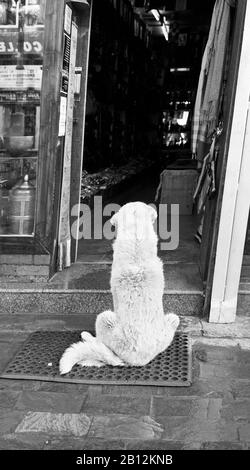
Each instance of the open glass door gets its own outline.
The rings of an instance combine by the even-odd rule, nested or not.
[[[72,145],[71,179],[70,200],[70,216],[71,238],[71,262],[74,263],[77,258],[78,238],[80,214],[80,202],[82,174],[83,159],[85,128],[86,105],[87,95],[87,83],[89,55],[91,27],[92,15],[92,0],[87,2],[80,7],[75,7],[74,11],[77,19],[78,35],[75,69],[74,109],[73,114]]]
[[[77,244],[77,228],[75,231],[75,226],[79,218],[79,210],[83,150],[85,119],[87,76],[89,45],[91,14],[91,4],[88,2],[71,2],[69,6],[66,2],[65,9],[64,32],[64,44],[62,78],[60,98],[59,137],[63,137],[63,161],[58,238],[58,269],[60,270],[71,265],[76,260]]]
[[[76,240],[71,244],[71,218],[72,208],[79,202],[84,126],[87,63],[91,2],[83,1],[69,1],[54,0],[46,3],[46,28],[44,44],[44,58],[43,69],[41,115],[39,157],[37,184],[37,198],[35,236],[51,254],[50,275],[74,262],[75,254]],[[69,255],[72,249],[72,257]]]

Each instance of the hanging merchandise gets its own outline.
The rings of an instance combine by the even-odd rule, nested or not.
[[[222,132],[221,128],[215,132],[213,136],[212,141],[209,152],[207,154],[204,158],[202,168],[193,197],[194,202],[197,206],[197,213],[201,214],[205,206],[206,201],[208,197],[210,198],[214,196],[216,192],[215,168],[218,155],[219,149],[215,146],[217,137]]]
[[[227,63],[227,51],[230,46],[229,42],[230,20],[230,8],[235,6],[235,0],[216,0],[213,12],[209,35],[202,61],[194,112],[192,134],[192,152],[198,160],[202,161],[209,150],[214,130],[218,122],[220,107],[222,101],[221,97],[223,90],[223,84],[224,70]]]

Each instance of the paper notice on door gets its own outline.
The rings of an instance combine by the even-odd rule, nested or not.
[[[59,127],[58,136],[65,136],[66,126],[67,107],[67,97],[63,96],[61,96],[60,99],[60,106],[59,123]]]
[[[72,13],[72,9],[66,3],[65,10],[64,27],[65,32],[69,35],[71,34],[71,27]]]

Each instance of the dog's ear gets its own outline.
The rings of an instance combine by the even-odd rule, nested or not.
[[[157,217],[157,212],[154,207],[153,207],[149,205],[147,207],[149,211],[152,222],[153,223],[154,223]]]
[[[118,213],[116,213],[111,217],[110,222],[112,226],[116,226],[118,221]]]

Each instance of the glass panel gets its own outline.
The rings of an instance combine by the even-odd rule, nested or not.
[[[42,76],[45,6],[46,0],[0,0],[0,235],[32,235],[34,231],[34,215],[35,205],[37,160],[40,124],[40,96]]]

